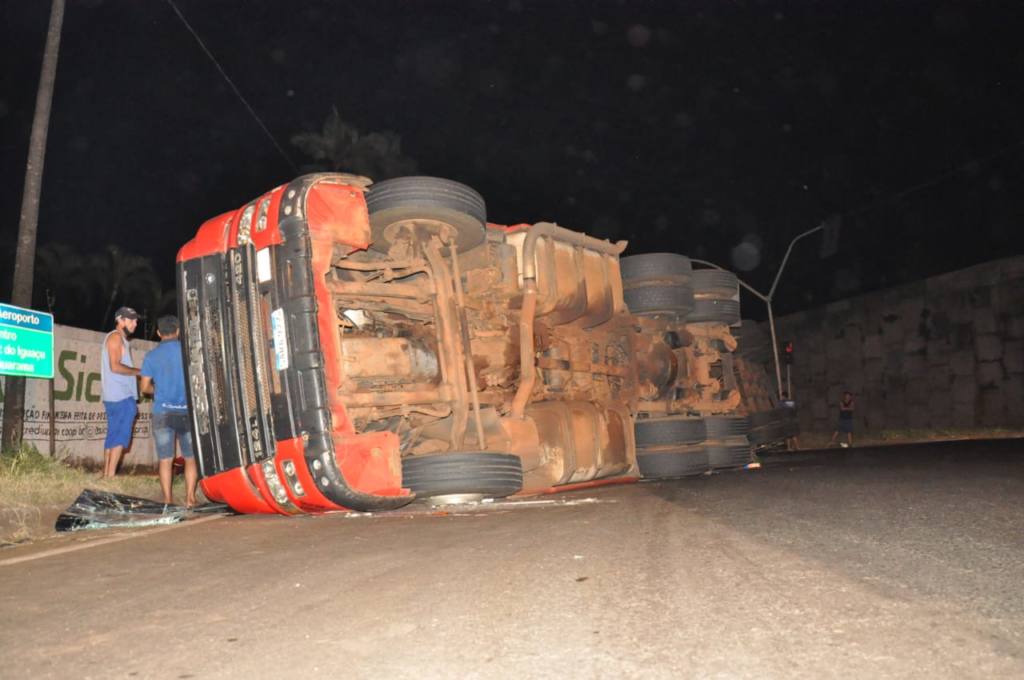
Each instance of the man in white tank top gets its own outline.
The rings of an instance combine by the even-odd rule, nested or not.
[[[121,307],[115,313],[115,328],[105,337],[101,350],[101,373],[102,397],[107,417],[107,432],[104,444],[104,477],[111,478],[115,476],[124,449],[130,446],[134,422],[137,415],[137,384],[136,377],[140,370],[134,366],[127,337],[136,330],[138,315],[131,307]]]

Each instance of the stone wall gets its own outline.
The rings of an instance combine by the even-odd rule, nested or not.
[[[841,394],[847,388],[857,396],[856,427],[861,431],[949,428],[1024,427],[1024,256],[995,261],[910,284],[832,303],[826,306],[777,319],[779,341],[793,340],[795,350],[791,376],[794,396],[800,405],[801,428],[806,431],[832,431]]]

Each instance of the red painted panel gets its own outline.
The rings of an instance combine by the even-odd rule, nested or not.
[[[261,232],[254,227],[251,233],[251,239],[254,246],[257,250],[273,245],[277,245],[283,242],[279,229],[279,219],[278,219],[280,207],[287,185],[281,185],[270,192],[271,201],[269,206],[266,229]]]
[[[503,225],[492,223],[487,223],[487,228],[507,233],[513,233],[529,229],[532,225],[524,223],[521,223],[513,225]]]
[[[365,249],[370,244],[370,229],[367,209],[362,189],[358,187],[320,182],[310,187],[306,199],[306,218],[309,226],[311,238],[328,240],[334,243],[340,243],[348,246],[353,250]]]
[[[183,246],[178,253],[176,261],[180,262],[200,257],[214,253],[224,253],[227,248],[227,233],[231,219],[237,211],[226,213],[206,221],[200,228],[195,237]]]
[[[308,204],[312,258],[311,263],[318,314],[317,321],[321,347],[324,358],[324,372],[335,434],[354,434],[354,430],[336,389],[341,384],[341,350],[336,313],[324,279],[331,268],[335,242],[347,243],[355,249],[362,248],[368,244],[369,236],[368,214],[362,192],[352,187],[333,185],[322,185],[310,190]]]
[[[256,513],[273,514],[277,512],[263,498],[247,476],[244,468],[235,468],[201,480],[204,494],[211,500],[216,499],[227,504],[239,513]]]
[[[401,468],[398,435],[389,431],[381,431],[349,436],[334,436],[336,460],[350,487],[358,491],[379,496],[409,496],[409,491],[401,487]]]
[[[248,475],[253,484],[259,491],[264,501],[274,512],[285,515],[289,515],[294,514],[283,507],[275,500],[274,496],[267,483],[259,464],[253,464],[247,469]]]
[[[355,187],[323,183],[310,190],[307,205],[312,252],[311,264],[318,312],[317,322],[324,361],[324,373],[331,412],[337,464],[349,487],[356,491],[377,495],[402,495],[398,440],[393,433],[369,433],[357,436],[337,390],[341,382],[341,348],[335,309],[324,279],[330,269],[335,244],[342,243],[356,249],[368,246],[370,230],[368,214],[362,190]]]
[[[304,448],[301,438],[297,437],[292,439],[277,442],[275,461],[279,471],[285,460],[290,460],[295,466],[297,478],[301,483],[306,493],[302,496],[296,496],[290,488],[287,489],[292,502],[307,512],[314,513],[342,510],[346,509],[334,503],[321,493],[317,483],[307,465],[304,455]]]

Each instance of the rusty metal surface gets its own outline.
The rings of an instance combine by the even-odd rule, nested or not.
[[[389,253],[357,252],[338,259],[328,283],[338,314],[344,371],[339,393],[359,428],[395,430],[402,440],[402,456],[485,449],[516,454],[523,462],[526,488],[541,489],[636,473],[635,414],[656,417],[684,414],[708,415],[736,412],[740,399],[730,359],[737,345],[726,324],[688,324],[677,318],[642,318],[630,314],[624,303],[618,256],[625,244],[611,244],[545,223],[512,234],[489,230],[485,244],[463,254],[454,250],[454,234],[438,226],[404,222],[389,228]]]
[[[537,467],[524,470],[524,491],[539,490],[560,485],[583,482],[625,474],[633,468],[635,444],[631,417],[624,407],[618,406],[603,408],[587,401],[548,401],[532,404],[526,414],[537,424],[541,453]]]

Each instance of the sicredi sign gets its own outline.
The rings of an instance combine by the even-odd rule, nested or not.
[[[54,347],[53,318],[51,314],[0,303],[0,375],[6,375],[48,379],[54,377]]]

